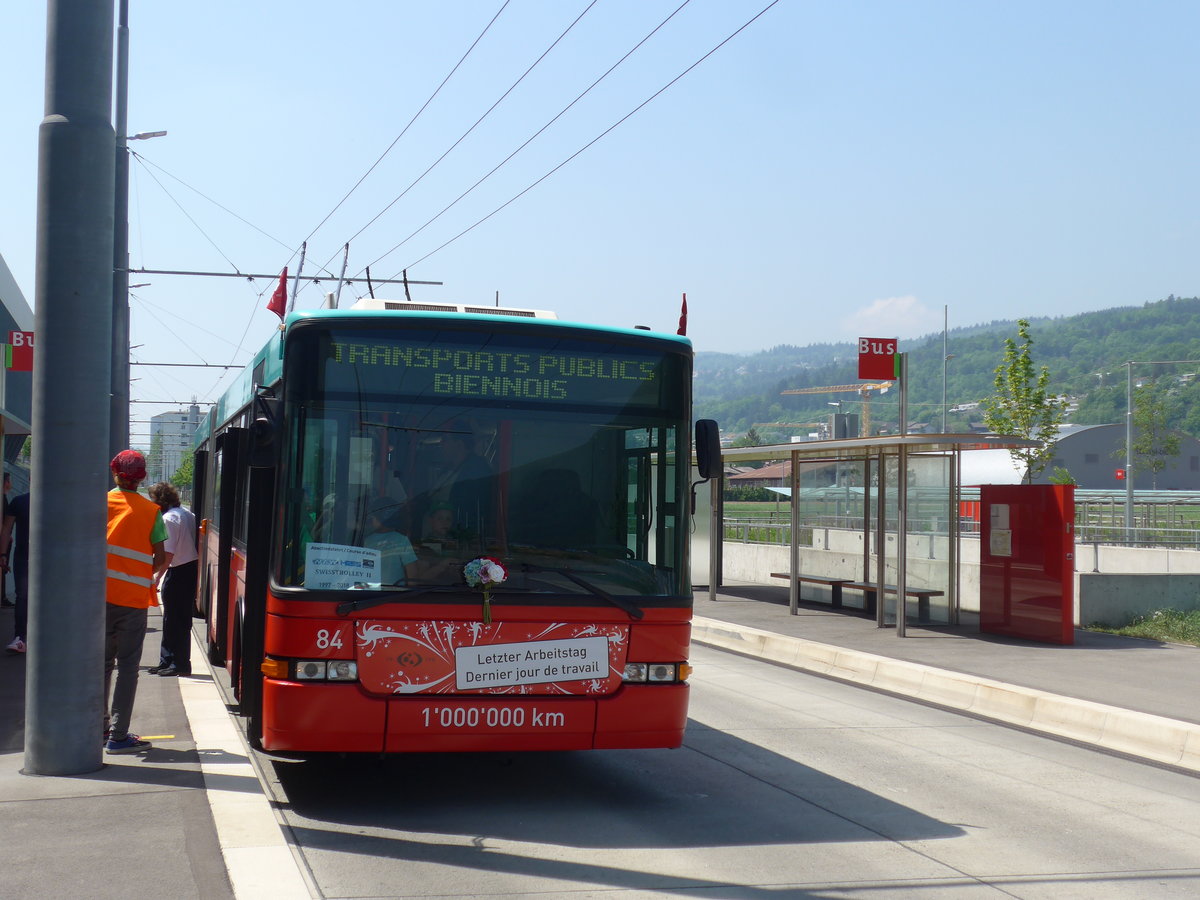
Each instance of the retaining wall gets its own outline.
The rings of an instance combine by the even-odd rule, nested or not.
[[[1161,608],[1188,610],[1200,608],[1200,551],[1078,544],[1076,550],[1075,625],[1101,622],[1121,626],[1134,617]],[[824,577],[863,577],[862,533],[854,531],[814,528],[811,545],[800,547],[801,572]],[[728,581],[783,585],[785,581],[771,578],[771,573],[789,571],[789,547],[724,541],[723,546],[723,578]],[[907,580],[909,585],[945,590],[949,573],[947,538],[927,535],[910,535],[908,542]],[[979,541],[972,536],[960,540],[960,609],[971,612],[979,611]],[[885,581],[895,583],[895,535],[887,536]],[[808,584],[802,587],[806,599],[829,601],[830,589]],[[873,558],[867,580],[875,579]]]

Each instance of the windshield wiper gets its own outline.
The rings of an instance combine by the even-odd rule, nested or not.
[[[519,567],[524,572],[538,574],[558,574],[592,594],[620,609],[634,619],[641,619],[645,616],[643,610],[635,604],[625,598],[612,595],[595,585],[580,577],[570,570],[554,567],[549,567],[528,563],[521,563]]]
[[[424,587],[393,591],[387,593],[382,596],[378,595],[339,603],[335,612],[340,616],[401,600],[405,600],[430,593],[454,591],[460,591],[464,589],[462,585],[429,585]]]

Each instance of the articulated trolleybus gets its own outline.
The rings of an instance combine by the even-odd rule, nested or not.
[[[280,753],[559,750],[680,746],[685,724],[692,596],[688,561],[692,511],[691,346],[686,337],[559,322],[550,312],[372,300],[347,309],[294,312],[212,412],[197,436],[195,496],[202,537],[198,607],[206,615],[209,658],[226,668],[253,744]],[[711,478],[720,462],[715,423],[702,420],[695,429],[699,477]]]

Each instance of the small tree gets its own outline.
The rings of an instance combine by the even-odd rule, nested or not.
[[[1032,340],[1027,319],[1017,321],[1020,346],[1012,338],[1005,338],[1004,362],[995,369],[994,383],[996,394],[984,401],[984,420],[987,427],[995,433],[1041,442],[1041,447],[1017,448],[1010,451],[1014,461],[1024,465],[1028,484],[1044,469],[1052,457],[1054,444],[1058,436],[1058,427],[1066,416],[1066,400],[1048,393],[1049,371],[1045,365],[1036,370],[1031,353]]]
[[[1051,484],[1068,485],[1078,485],[1077,481],[1066,468],[1060,467],[1055,467],[1052,474],[1048,479]]]
[[[755,428],[752,425],[743,437],[732,442],[731,446],[735,448],[763,446],[763,440]]]
[[[176,471],[169,478],[170,483],[177,488],[190,490],[193,482],[194,460],[192,456],[187,456]]]
[[[1157,474],[1167,467],[1171,458],[1179,456],[1180,438],[1167,427],[1167,413],[1161,392],[1152,383],[1139,386],[1134,393],[1133,421],[1134,435],[1132,445],[1135,471],[1151,471],[1152,489],[1156,489]]]

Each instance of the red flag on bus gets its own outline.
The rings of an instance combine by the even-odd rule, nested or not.
[[[682,336],[686,336],[687,320],[687,313],[686,292],[683,295],[680,319],[677,334]]]
[[[270,311],[278,315],[281,321],[284,319],[286,310],[287,290],[287,276],[288,270],[286,265],[281,274],[279,283],[266,307]]]

